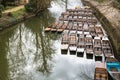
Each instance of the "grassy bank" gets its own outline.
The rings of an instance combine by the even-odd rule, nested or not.
[[[26,19],[27,18],[34,16],[34,14],[28,13],[25,11],[25,8],[23,8],[19,10],[14,12],[4,13],[0,19],[0,30],[4,30],[4,29],[9,27],[22,21]]]

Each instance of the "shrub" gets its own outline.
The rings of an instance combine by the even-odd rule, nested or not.
[[[29,12],[34,12],[34,7],[30,4],[26,4],[25,7],[26,11]]]
[[[112,4],[113,6],[114,7],[120,10],[120,1],[119,0],[115,0],[115,2],[114,0]]]
[[[2,11],[4,10],[4,6],[2,5],[0,5],[0,19],[2,16]]]

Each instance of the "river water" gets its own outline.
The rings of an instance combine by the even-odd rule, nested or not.
[[[60,44],[61,46],[61,34],[45,33],[44,32],[44,28],[46,27],[55,21],[57,21],[59,16],[61,12],[65,11],[65,2],[60,0],[56,0],[56,1],[51,2],[51,6],[49,9],[42,13],[38,16],[30,19],[24,22],[18,24],[2,32],[0,32],[0,80],[93,80],[94,78],[94,63],[96,63],[92,60],[88,60],[85,58],[80,58],[74,55],[68,55],[70,54],[65,55],[61,55]],[[80,6],[82,7],[81,1],[79,0],[68,0],[67,8],[73,8],[76,6]]]

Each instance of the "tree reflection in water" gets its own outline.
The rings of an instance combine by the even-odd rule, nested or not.
[[[9,41],[8,49],[9,47],[7,58],[8,58],[9,66],[9,73],[12,80],[16,79],[19,80],[23,79],[23,80],[27,79],[31,80],[35,79],[33,78],[35,74],[34,75],[34,70],[37,73],[42,72],[44,74],[48,75],[50,72],[52,67],[51,67],[53,62],[52,61],[52,56],[54,55],[53,42],[56,37],[57,39],[57,35],[49,34],[45,34],[44,31],[44,26],[48,26],[50,24],[54,21],[54,18],[52,17],[50,17],[50,13],[48,11],[44,14],[40,14],[43,16],[38,18],[39,17],[34,18],[31,20],[29,20],[24,23],[17,25],[19,26],[16,30],[13,36],[10,37],[8,43]]]

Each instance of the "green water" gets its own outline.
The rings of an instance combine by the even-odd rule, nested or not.
[[[59,19],[58,18],[61,12],[65,10],[65,7],[64,2],[58,0],[56,3],[52,2],[52,8],[50,8],[36,17],[30,19],[24,22],[18,24],[2,32],[0,32],[0,80],[93,80],[94,76],[94,67],[93,62],[95,61],[91,61],[83,58],[78,58],[77,56],[71,55],[61,55],[60,45],[61,43],[61,34],[53,33],[49,33],[51,32],[45,33],[43,29],[55,21]],[[75,3],[74,4],[72,0],[70,0],[70,2],[68,6],[76,6],[77,3],[81,4],[82,3],[78,0],[74,0],[77,2]]]

